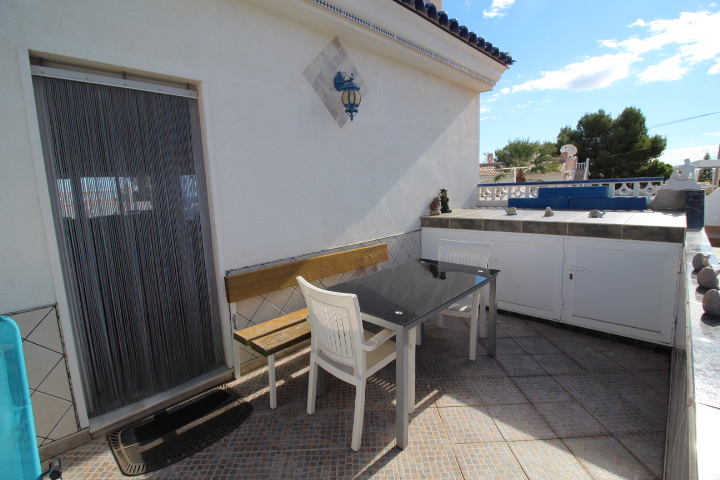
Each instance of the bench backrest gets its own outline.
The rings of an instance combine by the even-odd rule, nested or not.
[[[296,277],[301,276],[309,281],[384,262],[389,258],[387,244],[381,244],[350,250],[275,266],[241,274],[224,276],[227,302],[231,303],[256,296],[261,295],[292,286],[297,284]]]

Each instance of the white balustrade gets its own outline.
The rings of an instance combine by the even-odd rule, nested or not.
[[[507,206],[509,198],[537,198],[539,188],[594,186],[608,185],[609,197],[646,197],[652,201],[665,180],[661,177],[652,177],[650,178],[638,178],[578,181],[544,182],[510,183],[504,183],[482,184],[478,185],[478,206]]]

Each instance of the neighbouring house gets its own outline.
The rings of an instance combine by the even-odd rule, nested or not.
[[[589,175],[589,159],[584,162],[579,162],[576,156],[569,156],[564,152],[558,157],[559,171],[547,173],[536,173],[526,172],[525,177],[527,182],[550,182],[587,180]],[[514,168],[505,168],[502,163],[493,161],[492,154],[488,154],[487,158],[489,162],[479,164],[479,184],[496,183],[495,179],[499,175],[505,173],[506,175],[498,182],[515,182]]]
[[[276,317],[297,297],[251,299],[233,326],[223,292],[222,277],[228,272],[296,259],[319,252],[379,241],[388,242],[393,262],[419,256],[420,218],[440,188],[448,189],[453,209],[476,205],[476,185],[471,181],[479,155],[479,93],[490,91],[514,60],[429,3],[396,0],[269,0],[193,1],[8,0],[0,8],[0,70],[4,88],[0,101],[0,185],[4,199],[0,208],[0,312],[17,320],[21,327],[41,454],[47,456],[71,447],[150,407],[231,375],[235,356],[231,328]],[[363,98],[352,123],[332,82],[338,72],[353,75]]]

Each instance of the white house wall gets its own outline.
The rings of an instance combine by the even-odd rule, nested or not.
[[[57,304],[65,336],[81,427],[87,426],[64,293],[37,128],[28,57],[42,57],[44,61],[149,79],[194,85],[199,93],[217,277],[222,299],[221,276],[228,270],[419,230],[419,219],[441,187],[449,190],[451,208],[474,206],[479,152],[479,92],[492,85],[466,78],[466,73],[448,70],[447,77],[436,72],[449,67],[436,60],[430,70],[417,70],[418,51],[408,52],[408,63],[401,62],[403,45],[373,33],[372,48],[364,48],[361,28],[344,37],[343,22],[323,12],[331,27],[319,28],[318,21],[299,23],[293,16],[241,0],[173,1],[123,0],[71,0],[60,2],[36,0],[0,0],[0,182],[0,312],[12,312]],[[368,88],[355,120],[339,127],[302,73],[336,36]],[[222,307],[226,346],[230,343],[228,311]],[[409,12],[394,10],[393,16],[411,15],[409,22],[424,22]],[[383,42],[387,42],[389,55],[381,55]],[[297,8],[305,0],[286,0]],[[390,1],[387,8],[403,8]],[[285,0],[272,0],[274,8]]]
[[[452,208],[472,205],[478,153],[478,92],[459,87],[364,50],[362,46],[339,39],[369,88],[356,120],[339,129],[301,73],[333,37],[242,1],[111,2],[102,0],[64,2],[3,0],[0,7],[0,69],[4,93],[0,98],[0,144],[3,232],[0,236],[1,271],[0,311],[13,311],[56,301],[47,250],[57,248],[46,244],[30,148],[27,115],[34,121],[35,112],[25,112],[16,49],[27,49],[47,60],[154,78],[166,78],[198,84],[201,98],[215,238],[219,255],[217,271],[419,229],[419,216],[440,188],[448,188]]]

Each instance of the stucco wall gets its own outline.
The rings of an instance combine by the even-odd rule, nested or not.
[[[477,92],[425,74],[338,37],[368,88],[356,120],[340,129],[301,73],[334,36],[241,1],[135,1],[77,0],[70,2],[0,0],[0,79],[4,88],[0,100],[0,220],[3,226],[0,237],[0,311],[11,311],[56,302],[48,252],[57,248],[45,239],[47,223],[43,224],[38,187],[45,188],[45,178],[36,179],[31,152],[32,130],[28,125],[21,81],[22,62],[18,62],[18,48],[51,60],[148,77],[188,81],[199,86],[218,274],[232,268],[415,230],[432,196],[442,187],[448,189],[453,209],[473,205],[478,160],[479,98]],[[31,127],[35,112],[30,112]]]

